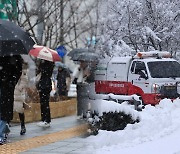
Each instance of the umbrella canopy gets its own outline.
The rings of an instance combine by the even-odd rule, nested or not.
[[[29,55],[33,56],[37,58],[42,59],[49,61],[55,62],[56,61],[60,61],[62,60],[58,54],[57,51],[56,51],[44,46],[34,45],[33,49],[30,50]]]
[[[18,55],[21,54],[28,54],[30,49],[32,49],[32,48],[35,43],[28,33],[20,27],[14,23],[13,22],[0,19],[0,56]]]
[[[80,49],[74,49],[70,51],[67,55],[67,56],[71,57],[71,60],[77,60],[77,58],[78,58],[80,54],[89,52],[94,53],[94,51],[90,49],[82,48],[78,48]]]
[[[79,54],[79,56],[77,56],[77,58],[73,60],[79,61],[92,62],[98,62],[99,60],[99,55],[95,53],[89,52],[84,53]]]

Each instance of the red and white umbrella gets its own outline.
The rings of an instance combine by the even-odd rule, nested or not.
[[[42,59],[49,61],[55,62],[56,61],[62,61],[62,60],[58,54],[57,51],[56,51],[44,46],[34,45],[32,49],[29,51],[29,55],[33,56],[37,58]]]

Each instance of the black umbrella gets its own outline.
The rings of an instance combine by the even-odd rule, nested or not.
[[[75,58],[72,60],[79,61],[92,62],[98,62],[99,60],[99,55],[95,53],[89,52],[85,52],[87,53],[82,53],[77,56],[75,60]]]
[[[20,27],[14,23],[13,22],[0,19],[0,56],[16,55],[23,54],[28,54],[29,50],[32,48],[35,43],[28,33]]]
[[[88,53],[89,52],[93,53],[95,52],[91,49],[81,48],[77,48],[72,50],[66,55],[72,58],[70,59],[73,60],[77,60],[77,59],[79,56],[80,55],[83,53]]]

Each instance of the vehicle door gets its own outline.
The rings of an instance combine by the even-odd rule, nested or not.
[[[133,85],[138,87],[142,89],[144,93],[149,93],[150,91],[150,87],[149,80],[146,67],[145,63],[142,61],[133,61],[129,71],[128,81],[132,83]]]

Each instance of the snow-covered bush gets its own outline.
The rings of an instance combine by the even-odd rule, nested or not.
[[[92,103],[91,102],[92,111],[94,111],[91,118],[88,119],[88,121],[90,125],[90,132],[95,135],[98,134],[98,131],[101,130],[113,131],[122,130],[128,125],[126,124],[132,124],[136,123],[140,121],[139,113],[135,110],[129,105],[125,102],[121,104],[111,101],[99,100],[97,100]]]

